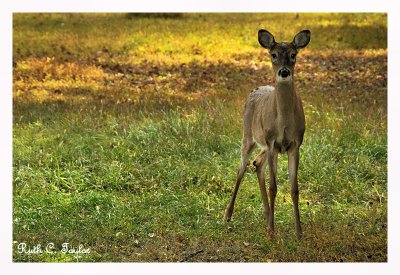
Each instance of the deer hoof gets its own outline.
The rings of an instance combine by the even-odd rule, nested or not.
[[[258,165],[257,163],[257,160],[255,160],[253,161],[253,165],[256,169]]]
[[[230,222],[231,220],[232,215],[233,211],[234,210],[229,208],[229,206],[226,210],[224,219],[226,222]]]

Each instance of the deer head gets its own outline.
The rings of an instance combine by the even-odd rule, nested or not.
[[[262,47],[268,49],[271,59],[273,67],[275,74],[275,78],[277,82],[284,82],[293,81],[294,68],[296,61],[296,56],[299,50],[307,46],[310,40],[311,32],[308,30],[304,30],[298,33],[294,38],[292,42],[275,42],[274,36],[266,30],[262,29],[258,33],[258,40]]]

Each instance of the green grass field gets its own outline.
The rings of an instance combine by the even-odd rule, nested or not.
[[[187,14],[172,17],[117,14],[13,14],[13,260],[19,262],[136,261],[253,262],[387,262],[387,14],[327,14]],[[242,111],[247,95],[255,87],[272,83],[272,69],[266,51],[258,45],[257,30],[264,27],[274,34],[277,41],[290,41],[299,30],[311,29],[311,44],[298,55],[296,71],[296,87],[303,101],[307,127],[301,153],[299,174],[300,204],[304,238],[296,242],[290,188],[287,179],[287,157],[280,154],[278,168],[278,194],[276,204],[276,237],[271,241],[266,237],[261,198],[255,173],[249,170],[239,191],[233,220],[227,224],[222,219],[234,184],[240,157]],[[18,253],[18,245],[25,242],[28,246],[54,244],[58,250],[64,242],[90,249],[90,254],[80,255],[57,253]]]

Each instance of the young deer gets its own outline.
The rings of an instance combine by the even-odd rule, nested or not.
[[[245,105],[243,124],[243,135],[241,151],[241,164],[237,174],[237,179],[230,202],[225,212],[225,220],[230,221],[234,208],[235,199],[246,168],[249,157],[257,144],[262,150],[253,162],[255,166],[264,207],[264,214],[267,225],[267,230],[272,237],[274,229],[274,207],[277,190],[276,182],[277,164],[277,154],[287,152],[288,156],[289,179],[291,186],[291,195],[294,209],[296,233],[296,238],[300,239],[302,234],[298,204],[299,193],[298,189],[297,174],[299,162],[299,148],[302,143],[305,130],[305,119],[301,100],[294,88],[294,68],[298,51],[309,43],[311,34],[309,30],[304,30],[297,34],[291,43],[277,43],[271,33],[262,29],[258,33],[258,40],[261,46],[269,50],[275,75],[275,88],[271,86],[261,86],[252,91]],[[269,200],[265,184],[265,170],[268,162],[270,181],[269,188]]]

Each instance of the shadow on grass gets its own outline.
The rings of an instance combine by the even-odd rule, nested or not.
[[[136,65],[125,63],[106,63],[98,64],[106,76],[104,81],[96,81],[100,85],[94,88],[87,85],[83,87],[77,86],[69,74],[64,79],[72,79],[69,85],[65,85],[63,76],[58,76],[48,85],[49,78],[44,79],[42,74],[34,75],[20,72],[18,66],[14,74],[15,78],[23,79],[25,83],[36,82],[48,93],[42,98],[37,98],[30,89],[22,91],[20,95],[14,97],[14,120],[23,123],[30,123],[39,119],[52,119],[54,114],[88,111],[102,111],[129,116],[137,114],[148,116],[165,112],[172,109],[180,108],[184,111],[218,101],[230,104],[237,104],[240,109],[253,88],[272,83],[272,70],[264,65],[256,66],[245,63],[251,56],[236,56],[238,63],[219,63],[213,64],[193,62],[187,64],[171,65],[146,62]],[[346,107],[373,111],[379,108],[386,110],[387,86],[387,57],[383,55],[371,56],[355,53],[350,56],[337,55],[333,53],[327,56],[318,56],[310,53],[299,57],[296,79],[296,86],[304,101],[313,105],[325,104],[340,108]],[[254,59],[262,61],[262,53]],[[18,85],[14,85],[14,90],[19,90]],[[61,63],[55,62],[55,69]]]

